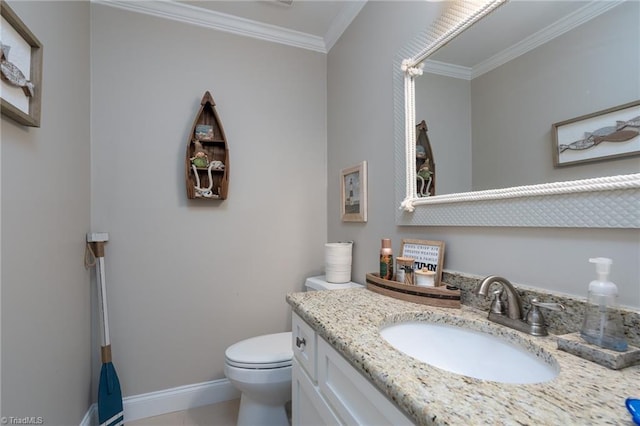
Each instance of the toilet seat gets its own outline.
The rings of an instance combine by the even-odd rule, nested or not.
[[[292,365],[293,354],[292,347],[292,332],[279,333],[259,336],[247,339],[236,343],[227,348],[225,352],[225,357],[226,363],[234,367],[250,369],[270,369],[288,367]]]

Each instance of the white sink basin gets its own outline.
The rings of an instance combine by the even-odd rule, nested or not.
[[[455,326],[425,322],[404,322],[385,327],[380,331],[381,336],[396,349],[418,360],[447,371],[488,381],[519,384],[545,382],[553,379],[559,374],[559,368],[518,346],[498,337],[482,332]]]

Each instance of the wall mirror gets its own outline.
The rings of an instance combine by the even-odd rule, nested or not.
[[[401,225],[574,227],[639,228],[640,221],[640,156],[577,164],[569,167],[554,167],[552,124],[640,100],[640,3],[633,1],[558,1],[550,2],[493,0],[453,2],[438,20],[396,55],[394,70],[395,147],[397,223]],[[436,168],[436,196],[420,196],[416,164],[416,123],[426,120]],[[607,24],[616,30],[602,30]]]

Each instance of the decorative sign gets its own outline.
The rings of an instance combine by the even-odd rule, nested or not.
[[[409,257],[414,259],[414,270],[425,269],[436,272],[435,281],[435,286],[441,285],[442,266],[443,264],[445,243],[441,241],[415,240],[411,239],[402,239],[401,257]]]

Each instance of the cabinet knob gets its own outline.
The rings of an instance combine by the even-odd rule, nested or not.
[[[306,340],[304,338],[300,339],[299,337],[296,337],[296,346],[301,349],[306,345]]]

